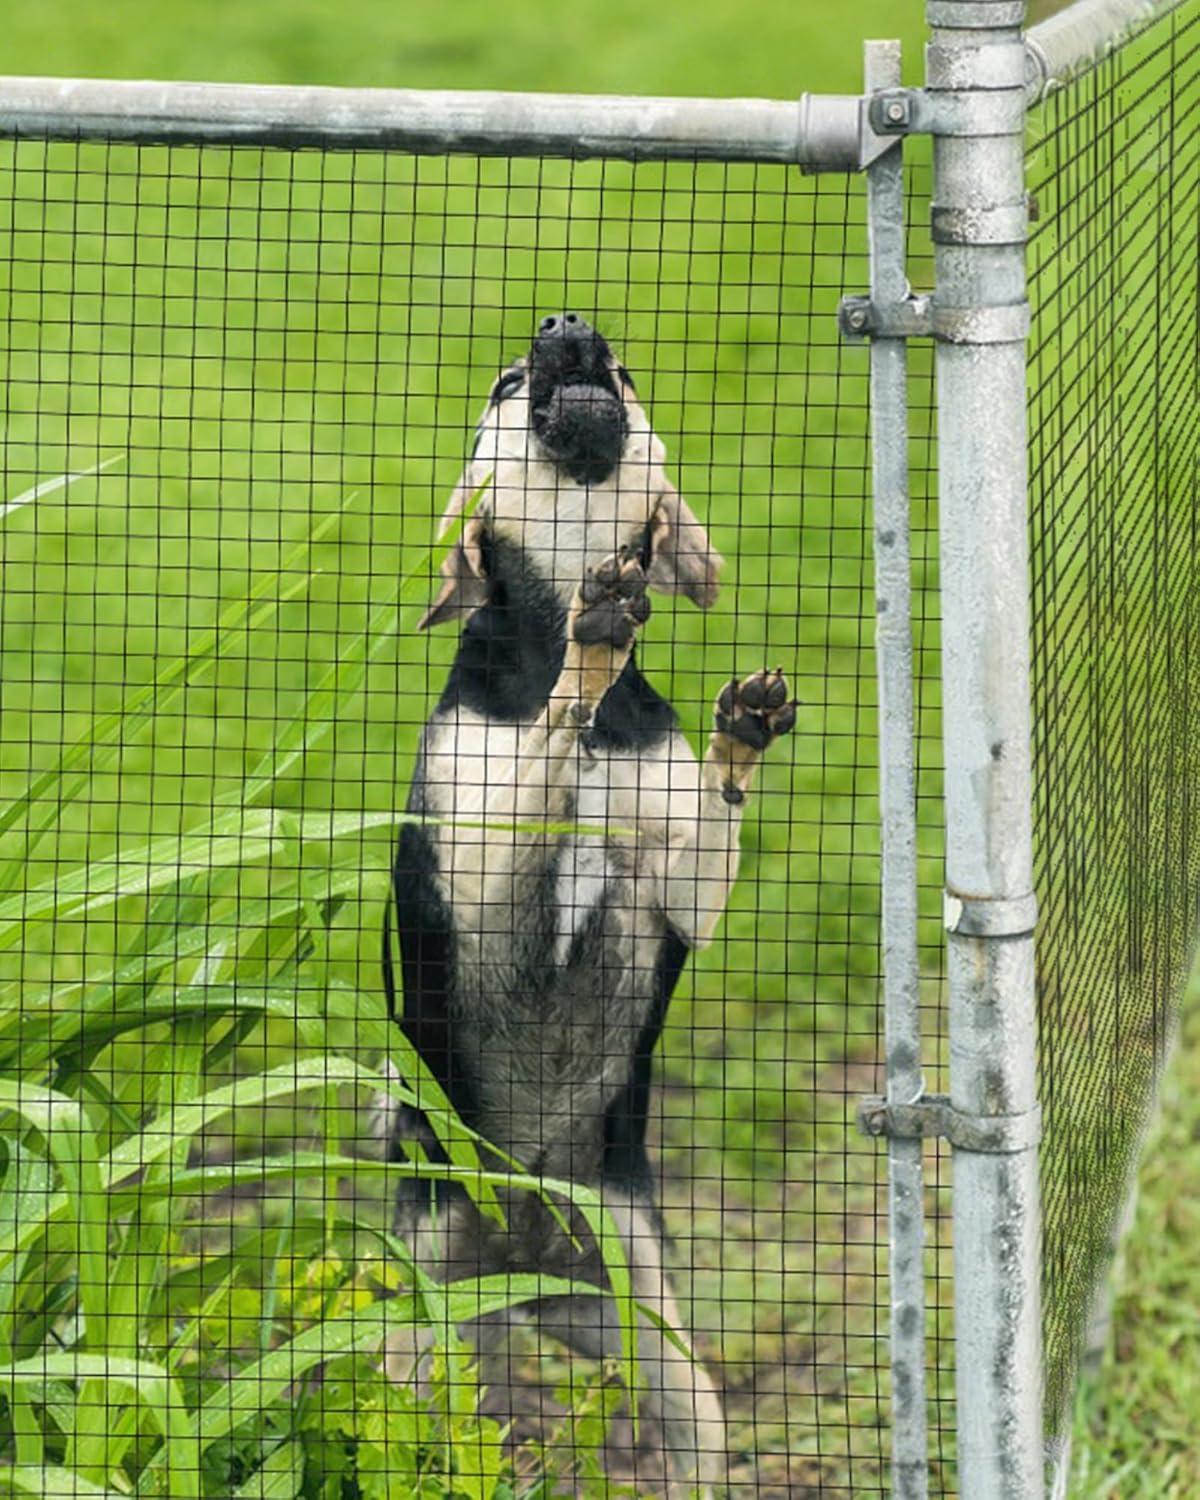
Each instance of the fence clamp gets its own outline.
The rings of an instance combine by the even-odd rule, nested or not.
[[[924,91],[906,88],[893,88],[878,91],[871,95],[868,106],[868,117],[871,128],[879,135],[905,135],[929,126]]]
[[[839,329],[846,339],[860,341],[869,337],[884,338],[903,338],[928,336],[933,332],[930,297],[926,294],[910,296],[892,303],[876,303],[863,296],[842,297],[838,311]]]
[[[944,343],[987,344],[1022,342],[1030,329],[1030,310],[1027,302],[963,308],[942,305],[933,294],[911,294],[892,303],[877,303],[864,296],[845,296],[839,303],[838,318],[840,333],[850,342],[861,342],[868,338],[898,339],[932,337]]]
[[[867,1136],[905,1139],[942,1138],[959,1150],[984,1154],[1013,1154],[1036,1148],[1041,1138],[1041,1112],[1038,1106],[1022,1114],[994,1116],[972,1115],[956,1110],[946,1095],[925,1095],[912,1104],[890,1104],[881,1096],[867,1096],[859,1101],[858,1128]]]

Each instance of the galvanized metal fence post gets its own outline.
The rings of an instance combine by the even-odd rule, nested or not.
[[[954,1152],[954,1250],[959,1490],[971,1500],[1032,1500],[1043,1493],[1034,973],[1026,485],[1024,100],[1023,0],[928,0],[927,93],[935,124],[932,223],[937,273],[930,317],[936,341],[942,603],[951,1129]]]
[[[905,337],[876,334],[870,342],[871,417],[882,864],[882,911],[887,1105],[910,1106],[922,1093],[919,987],[911,574],[909,531],[907,346]],[[924,1500],[928,1490],[925,1360],[923,1145],[921,1137],[892,1135],[888,1144],[892,1456],[892,1492],[897,1500]],[[899,140],[867,168],[871,306],[898,309],[907,299],[903,142]],[[872,40],[865,47],[865,85],[868,94],[901,85],[900,43]]]

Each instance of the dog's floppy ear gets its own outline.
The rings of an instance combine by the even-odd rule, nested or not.
[[[683,593],[701,608],[709,609],[717,598],[719,571],[724,561],[712,544],[705,529],[688,505],[673,487],[668,485],[659,496],[651,527],[651,559],[648,575],[649,586],[665,594]]]
[[[457,519],[473,496],[474,490],[469,480],[473,467],[469,464],[466,471],[453,489],[440,518],[436,535],[437,540],[441,540]]]
[[[483,569],[482,542],[484,522],[473,515],[466,523],[459,539],[446,555],[441,566],[442,584],[437,596],[416,627],[422,630],[473,612],[488,601],[488,585]]]

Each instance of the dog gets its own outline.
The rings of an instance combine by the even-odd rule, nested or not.
[[[473,453],[444,513],[441,532],[462,521],[421,629],[457,621],[462,633],[450,676],[423,734],[407,809],[429,820],[404,826],[395,857],[391,909],[399,935],[403,1004],[398,1021],[464,1121],[531,1174],[594,1186],[620,1228],[636,1298],[654,1314],[638,1324],[641,1437],[636,1476],[641,1493],[708,1493],[725,1471],[723,1410],[710,1377],[657,1322],[679,1329],[645,1141],[654,1051],[687,953],[710,942],[736,874],[741,816],[755,768],[770,743],[793,728],[797,711],[781,671],[761,671],[721,688],[706,756],[697,762],[671,707],[638,670],[634,642],[650,616],[650,590],[712,606],[722,561],[695,515],[666,476],[666,456],[625,369],[602,336],[576,313],[543,318],[529,352],[498,376],[477,429]],[[608,1286],[596,1245],[564,1233],[536,1193],[509,1193],[505,1229],[482,1217],[464,1195],[404,1189],[396,1228],[439,1279],[532,1270]],[[583,1354],[606,1361],[620,1354],[618,1321],[608,1296],[548,1296],[523,1311],[536,1327]],[[392,1155],[439,1154],[427,1121],[408,1109],[394,1121]],[[508,1316],[483,1320],[473,1331],[483,1357],[507,1335]],[[391,1350],[389,1369],[403,1379],[421,1355]],[[386,939],[384,981],[396,1016],[396,988]]]

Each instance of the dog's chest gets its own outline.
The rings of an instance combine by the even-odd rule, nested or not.
[[[557,776],[563,796],[542,827],[515,818],[519,777],[544,771],[522,755],[524,726],[498,721],[458,705],[435,716],[426,732],[421,777],[422,800],[427,813],[440,820],[432,829],[444,893],[460,927],[497,932],[501,915],[487,899],[508,866],[525,865],[533,878],[552,875],[556,915],[555,960],[565,963],[573,939],[602,902],[636,905],[639,913],[657,909],[674,848],[684,841],[699,819],[699,767],[684,737],[675,731],[648,748],[619,751],[580,743]],[[631,932],[643,926],[639,914],[626,925]],[[516,923],[527,914],[512,912]]]

